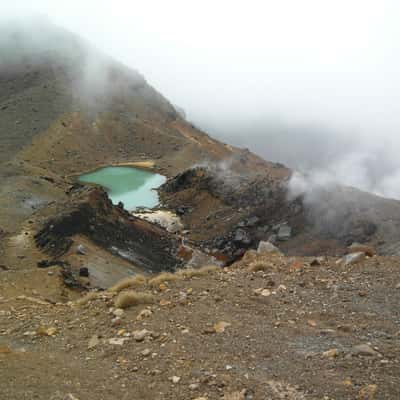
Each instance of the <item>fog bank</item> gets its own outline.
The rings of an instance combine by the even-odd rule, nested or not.
[[[304,171],[314,180],[347,184],[386,196],[400,198],[400,161],[396,153],[400,147],[400,80],[398,72],[400,68],[400,3],[389,0],[364,0],[324,2],[318,0],[246,1],[204,1],[200,3],[184,3],[177,0],[145,2],[120,0],[54,2],[49,0],[18,0],[0,7],[1,21],[16,16],[46,15],[57,24],[84,37],[98,48],[142,73],[148,81],[170,100],[184,109],[189,119],[222,140],[248,148],[265,157]]]

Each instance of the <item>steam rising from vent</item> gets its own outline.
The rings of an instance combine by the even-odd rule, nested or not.
[[[289,182],[289,195],[291,199],[303,195],[307,201],[314,203],[317,199],[317,193],[322,190],[329,191],[333,191],[340,185],[357,188],[374,194],[383,197],[398,199],[400,198],[400,169],[392,169],[386,172],[382,171],[381,175],[373,176],[379,172],[377,168],[373,170],[373,164],[377,161],[375,156],[370,153],[356,153],[347,156],[332,163],[323,168],[309,170],[305,172],[299,171],[294,172]]]

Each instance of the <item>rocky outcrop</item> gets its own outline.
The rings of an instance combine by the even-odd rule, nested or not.
[[[147,271],[173,270],[181,264],[181,260],[176,256],[178,245],[177,239],[166,231],[146,221],[133,216],[123,209],[113,206],[104,190],[96,189],[83,189],[72,195],[70,201],[59,206],[63,211],[55,217],[50,218],[44,222],[35,237],[37,245],[41,250],[55,258],[61,257],[72,247],[72,235],[83,234],[97,244],[115,254],[127,259],[137,266]]]
[[[241,174],[217,165],[208,165],[187,170],[166,182],[161,188],[161,197],[166,205],[182,216],[185,228],[190,231],[190,238],[202,246],[208,248],[230,260],[240,257],[246,249],[255,248],[261,240],[277,244],[288,255],[319,255],[323,254],[342,255],[348,251],[347,247],[353,243],[368,244],[375,248],[382,254],[390,254],[400,241],[399,225],[400,205],[398,201],[385,199],[352,188],[338,187],[333,190],[323,189],[318,193],[313,193],[313,201],[306,195],[291,198],[289,191],[290,174],[285,177],[283,166],[276,166],[275,170],[282,171],[279,178],[273,176],[267,171],[260,170],[258,174]]]

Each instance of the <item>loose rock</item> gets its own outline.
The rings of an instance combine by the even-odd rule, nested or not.
[[[133,337],[135,341],[140,342],[144,340],[145,338],[151,334],[151,332],[145,329],[138,331],[134,331],[133,333]]]
[[[358,356],[374,356],[378,354],[378,352],[376,351],[370,346],[366,344],[359,344],[361,345],[354,346],[352,349],[352,354]]]
[[[100,343],[99,339],[97,335],[95,335],[91,337],[88,344],[88,348],[89,350],[94,348]]]
[[[257,253],[261,254],[270,253],[278,254],[282,254],[280,250],[275,246],[272,243],[264,241],[260,241],[257,249]]]
[[[347,255],[340,260],[345,266],[357,263],[365,259],[365,253],[363,252],[355,252],[357,253],[352,253]]]

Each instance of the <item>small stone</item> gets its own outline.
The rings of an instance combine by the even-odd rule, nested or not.
[[[164,291],[168,289],[168,288],[165,283],[161,283],[159,286],[159,290],[162,291]]]
[[[328,350],[322,353],[323,356],[327,358],[334,358],[338,357],[339,353],[338,349],[334,348],[329,350]]]
[[[177,376],[171,376],[173,377],[169,378],[174,384],[176,384],[180,382],[181,378]]]
[[[136,319],[139,320],[143,320],[143,319],[151,317],[151,315],[154,313],[149,309],[145,309],[141,311],[138,315]]]
[[[318,332],[322,335],[331,335],[335,334],[335,330],[333,329],[325,328],[327,329],[322,329]]]
[[[314,258],[310,263],[311,266],[319,266],[321,265],[323,261],[323,257],[316,257],[318,258]]]
[[[47,336],[54,336],[57,332],[57,327],[56,329],[53,325],[52,327],[48,328],[46,332],[47,334]]]
[[[267,297],[271,295],[271,291],[268,289],[263,289],[260,294],[262,295],[260,296]]]
[[[339,325],[337,328],[338,330],[348,333],[348,332],[352,332],[353,328],[351,325]]]
[[[307,324],[312,327],[316,327],[317,325],[316,321],[314,320],[309,320],[308,319]]]
[[[193,391],[198,389],[200,386],[198,383],[193,383],[189,385],[189,389]]]
[[[98,337],[97,335],[93,335],[90,339],[88,343],[88,348],[89,350],[95,348],[99,343],[100,342]]]
[[[121,346],[125,344],[123,343],[128,339],[126,338],[112,338],[108,340],[109,344],[113,345],[117,345]]]
[[[89,269],[86,267],[81,267],[79,270],[79,276],[84,277],[89,277]]]
[[[124,316],[125,312],[124,310],[120,308],[115,308],[117,309],[113,310],[113,315],[116,317],[120,318]]]
[[[352,386],[353,384],[353,383],[350,378],[345,379],[343,382],[342,382],[344,386]]]
[[[146,357],[150,355],[151,353],[150,349],[146,348],[147,349],[144,349],[141,353],[142,356]]]
[[[84,245],[80,244],[76,247],[76,253],[80,255],[86,255],[86,249]]]
[[[213,327],[216,333],[223,333],[227,327],[231,326],[231,324],[227,322],[221,321],[220,321],[213,326],[215,327]]]
[[[47,328],[43,326],[41,326],[37,329],[36,333],[37,335],[42,336],[54,336],[57,332],[57,328],[53,327],[49,327]]]
[[[111,322],[111,324],[113,327],[120,326],[122,324],[122,320],[120,318],[116,317],[117,318],[113,318]]]
[[[144,340],[147,336],[151,334],[152,333],[145,329],[138,331],[134,331],[133,333],[133,337],[135,341],[140,342]]]
[[[359,344],[361,345],[354,346],[352,349],[352,354],[358,356],[376,356],[378,353],[370,346],[366,344]]]
[[[215,334],[216,332],[214,327],[212,326],[207,326],[203,331],[204,334]]]

